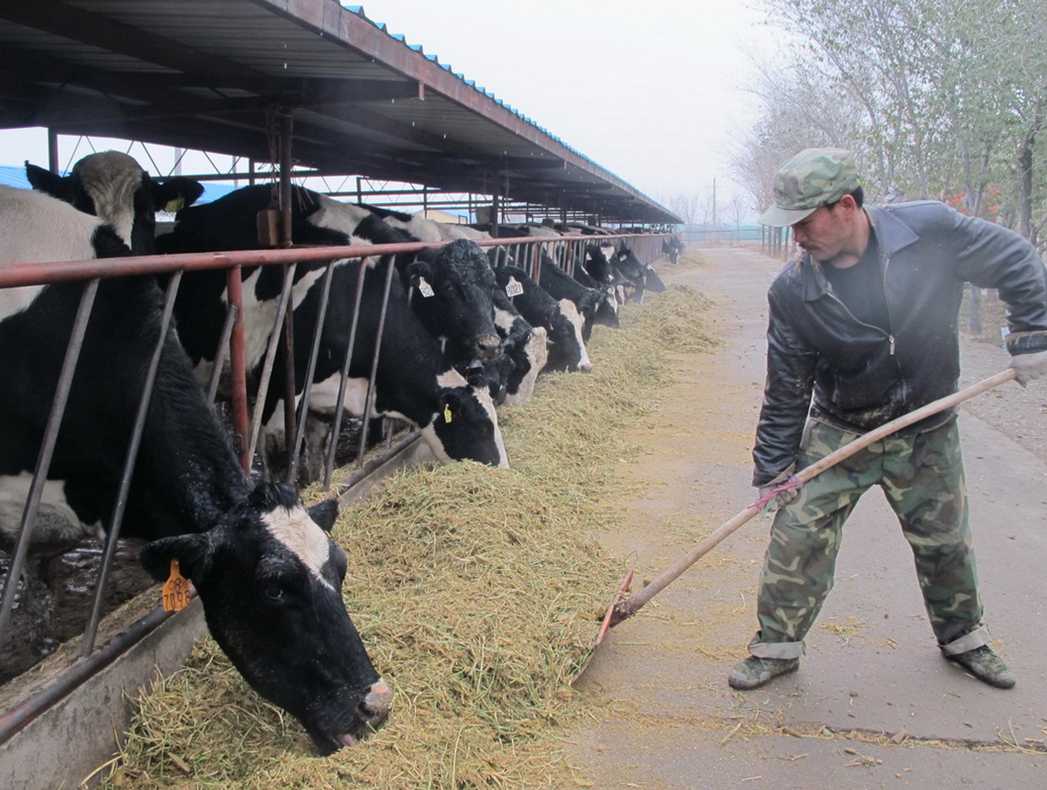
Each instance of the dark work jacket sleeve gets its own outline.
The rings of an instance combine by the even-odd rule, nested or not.
[[[950,237],[953,241],[958,278],[978,286],[998,289],[1001,299],[1008,305],[1008,319],[1012,335],[1007,339],[1010,353],[1026,353],[1047,350],[1047,271],[1032,245],[1018,234],[1002,226],[949,210],[952,222]]]
[[[810,406],[818,353],[801,340],[790,323],[773,286],[768,296],[769,309],[767,372],[763,404],[758,424],[753,456],[755,465],[753,485],[760,486],[769,482],[796,461],[804,426]]]

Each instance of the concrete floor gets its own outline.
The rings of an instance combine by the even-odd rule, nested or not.
[[[1047,787],[1047,716],[1047,654],[1044,633],[1043,559],[1047,554],[1047,462],[1015,428],[1027,410],[1029,420],[1042,422],[1047,386],[1038,395],[1006,384],[994,411],[964,410],[961,425],[982,591],[995,644],[1019,677],[1013,691],[990,689],[941,659],[924,611],[909,549],[879,489],[867,493],[845,527],[835,587],[807,642],[808,652],[797,673],[746,695],[729,690],[725,676],[755,630],[754,594],[770,521],[755,519],[662,594],[638,616],[613,630],[579,685],[607,707],[606,720],[573,734],[570,758],[601,787],[1008,787]],[[718,301],[713,315],[724,346],[709,356],[680,360],[681,381],[642,439],[649,450],[634,472],[650,493],[633,505],[629,533],[604,536],[606,546],[620,556],[634,553],[641,577],[650,578],[700,537],[752,501],[750,452],[764,378],[767,287],[782,264],[743,248],[702,249],[703,263],[664,272],[666,281],[693,286]],[[965,379],[982,378],[1007,365],[1006,352],[980,344],[964,350]],[[821,725],[853,735],[821,738],[792,737],[785,732],[816,733]],[[1010,742],[1029,749],[1004,751]]]

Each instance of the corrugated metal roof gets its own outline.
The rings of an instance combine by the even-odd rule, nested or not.
[[[62,132],[100,134],[269,159],[272,152],[273,107],[289,108],[295,115],[295,159],[324,170],[415,182],[449,190],[507,194],[510,198],[600,214],[609,219],[662,222],[678,221],[669,211],[440,58],[367,16],[362,6],[343,7],[334,0],[166,0],[69,0],[65,2],[3,4],[0,8],[0,45],[5,53],[0,69],[0,126],[48,125]]]

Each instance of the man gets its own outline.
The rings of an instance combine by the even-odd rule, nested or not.
[[[912,548],[926,608],[942,654],[988,684],[1010,689],[1015,679],[989,645],[977,585],[964,478],[955,413],[941,413],[872,446],[794,490],[787,482],[792,474],[870,430],[956,390],[959,371],[957,321],[964,282],[998,290],[1009,309],[1011,365],[1022,385],[1047,373],[1047,274],[1034,249],[1020,236],[1000,226],[960,214],[939,202],[927,201],[863,208],[863,195],[853,157],[840,149],[806,149],[784,164],[776,176],[774,205],[762,216],[761,223],[791,228],[804,255],[787,265],[770,287],[767,378],[754,451],[754,484],[779,503],[760,583],[758,606],[759,631],[749,647],[751,655],[731,671],[729,685],[750,690],[798,667],[804,639],[830,590],[842,526],[863,492],[880,484]]]

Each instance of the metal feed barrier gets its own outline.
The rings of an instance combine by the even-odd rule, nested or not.
[[[171,327],[174,306],[184,271],[225,269],[227,273],[228,307],[205,397],[213,404],[228,351],[234,440],[245,474],[249,473],[260,433],[262,414],[279,343],[287,343],[288,305],[297,264],[325,262],[321,305],[306,370],[305,385],[296,415],[293,357],[289,359],[289,396],[285,394],[285,436],[289,450],[288,479],[295,481],[309,412],[308,406],[335,262],[437,249],[448,243],[414,243],[278,249],[131,257],[53,263],[17,263],[0,267],[0,289],[81,281],[85,283],[69,339],[20,524],[19,532],[0,600],[0,643],[7,639],[17,588],[25,563],[53,453],[100,280],[119,277],[168,275],[160,333],[147,371],[122,470],[117,496],[108,528],[90,614],[81,641],[78,659],[42,688],[0,714],[0,745],[6,742],[40,714],[110,664],[171,616],[158,606],[101,647],[95,645],[136,458],[146,420],[164,342]],[[664,234],[620,234],[603,236],[530,237],[478,240],[478,246],[496,248],[496,264],[514,262],[526,268],[535,282],[540,281],[542,250],[571,276],[590,244],[628,240],[635,256],[646,266],[659,257]],[[241,273],[244,266],[284,266],[283,286],[262,366],[253,412],[249,416]],[[382,305],[369,376],[356,470],[339,489],[339,495],[383,462],[373,459],[365,462],[369,422],[394,266],[390,264],[385,275]],[[359,310],[368,268],[361,265],[356,285],[356,297],[336,403],[343,403],[356,338]],[[336,408],[331,438],[324,461],[323,487],[329,491],[343,409]],[[414,432],[383,455],[389,459],[419,435]]]

